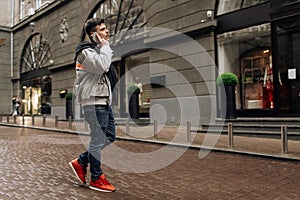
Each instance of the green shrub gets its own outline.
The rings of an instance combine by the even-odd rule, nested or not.
[[[238,81],[238,79],[236,75],[232,73],[228,72],[229,73],[223,73],[218,76],[217,81],[217,85],[221,85],[224,84],[226,86],[233,86],[237,85]]]
[[[76,98],[75,94],[71,93],[67,93],[65,97],[67,101],[68,100],[71,100]]]
[[[127,90],[127,94],[131,94],[136,93],[136,94],[140,93],[140,90],[138,86],[134,85],[129,85],[131,86],[128,86]]]

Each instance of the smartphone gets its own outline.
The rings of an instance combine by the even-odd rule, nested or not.
[[[92,38],[95,43],[98,44],[100,43],[99,39],[96,32],[95,31],[92,35]]]

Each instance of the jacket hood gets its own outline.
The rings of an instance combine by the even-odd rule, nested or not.
[[[84,41],[80,43],[76,48],[76,54],[77,56],[79,52],[87,48],[95,48],[96,46],[96,45],[91,43],[87,41]]]

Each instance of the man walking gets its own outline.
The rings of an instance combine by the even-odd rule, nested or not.
[[[104,148],[115,140],[115,125],[114,118],[111,106],[113,89],[116,79],[112,80],[115,75],[111,65],[112,53],[108,40],[109,38],[109,32],[107,29],[103,19],[95,18],[91,18],[85,24],[85,30],[89,37],[90,42],[82,42],[76,49],[76,80],[75,85],[76,95],[80,104],[82,104],[85,118],[90,128],[90,143],[88,149],[77,158],[71,161],[69,164],[78,179],[81,183],[86,184],[87,165],[90,164],[91,179],[89,187],[94,190],[109,192],[115,191],[115,187],[107,181],[105,176],[101,168],[101,152]]]

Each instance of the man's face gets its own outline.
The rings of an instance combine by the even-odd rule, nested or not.
[[[98,35],[102,38],[106,40],[108,40],[110,35],[108,29],[107,29],[105,24],[103,22],[101,25],[97,25],[96,27],[96,31]]]

